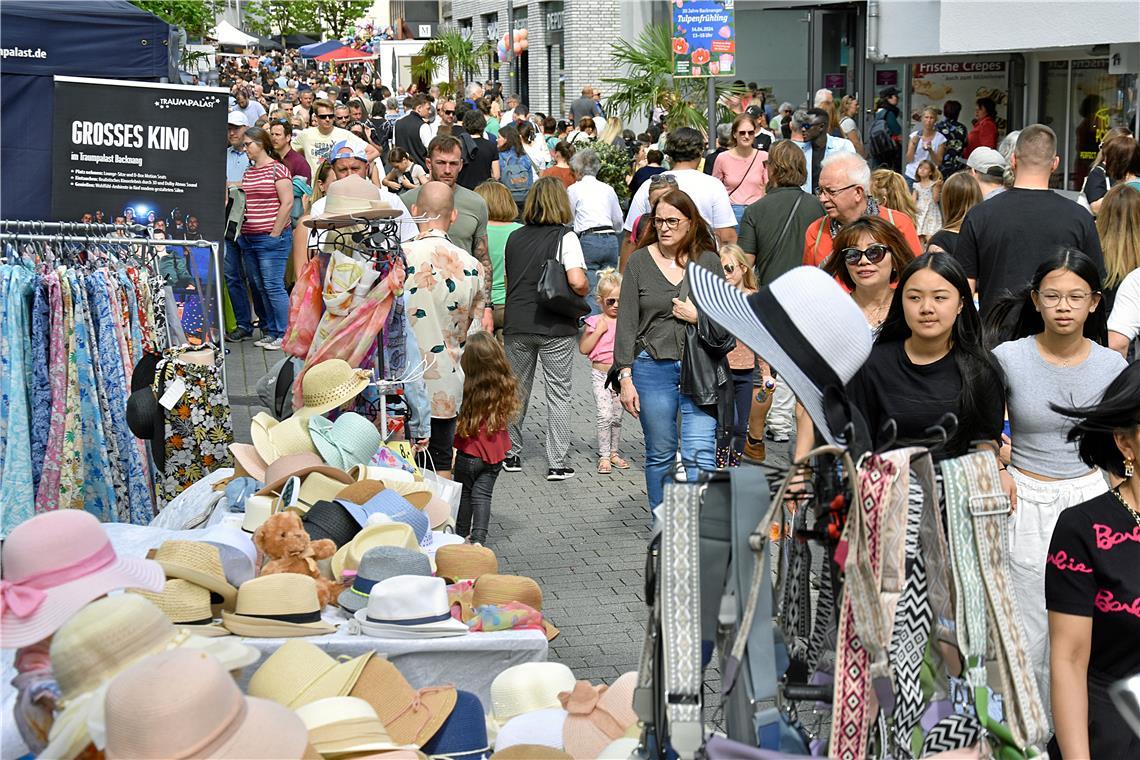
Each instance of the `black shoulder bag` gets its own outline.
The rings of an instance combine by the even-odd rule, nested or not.
[[[537,304],[547,310],[576,321],[590,312],[590,308],[584,297],[577,294],[570,287],[565,268],[562,261],[562,249],[564,237],[568,230],[564,227],[557,227],[558,237],[556,255],[552,257],[548,254],[543,263],[537,286]]]

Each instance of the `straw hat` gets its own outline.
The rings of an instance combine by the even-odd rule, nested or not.
[[[324,213],[313,216],[302,223],[310,227],[322,228],[346,224],[359,225],[362,220],[397,218],[400,214],[398,210],[391,208],[378,196],[376,186],[360,177],[351,176],[339,181],[344,185],[334,187],[337,183],[330,184]],[[351,151],[352,145],[343,141],[334,146]]]
[[[345,569],[356,570],[365,552],[369,549],[379,546],[394,546],[419,551],[419,545],[412,528],[404,523],[393,522],[384,524],[369,524],[355,536],[347,545],[340,547],[331,560],[331,570],[334,579],[340,579]]]
[[[343,488],[336,495],[336,499],[360,505],[364,504],[378,493],[385,489],[385,485],[381,480],[361,479]],[[347,472],[351,478],[355,476],[357,468],[350,468]]]
[[[562,707],[558,694],[573,689],[576,681],[573,673],[565,664],[553,662],[528,662],[505,669],[491,682],[491,714],[498,725],[502,726],[516,716],[539,710]],[[558,744],[553,746],[561,746],[561,739]]]
[[[272,496],[257,494],[247,498],[244,505],[245,512],[241,527],[242,531],[252,535],[275,511],[275,500]]]
[[[338,548],[347,545],[360,531],[362,526],[355,516],[343,504],[333,501],[317,501],[306,513],[302,521],[304,527],[313,541],[325,538],[331,539]]]
[[[255,578],[240,586],[234,613],[223,611],[223,621],[226,628],[232,632],[243,636],[272,638],[320,635],[334,632],[337,627],[323,621],[314,578],[296,573],[276,573]]]
[[[370,593],[375,584],[395,576],[408,575],[429,577],[432,573],[429,560],[422,552],[397,547],[384,546],[369,549],[363,556],[352,586],[341,592],[338,599],[340,606],[351,614],[367,606]]]
[[[344,696],[321,699],[296,709],[296,713],[308,729],[309,743],[324,756],[403,749],[415,749],[410,745],[400,745],[394,742],[372,706],[364,699]]]
[[[3,545],[3,571],[0,583],[0,647],[19,648],[35,643],[51,635],[87,603],[116,589],[131,588],[160,591],[165,583],[162,568],[153,561],[118,557],[99,521],[84,510],[63,509],[40,514],[12,529]]]
[[[248,475],[258,481],[265,482],[266,470],[268,465],[260,455],[252,444],[234,443],[229,445],[229,449],[237,465]]]
[[[325,413],[342,405],[356,397],[371,381],[371,373],[366,369],[353,369],[344,359],[328,359],[309,368],[302,377],[302,407],[297,410],[294,416],[304,418]]]
[[[227,636],[230,632],[215,624],[211,603],[210,590],[183,579],[168,579],[162,592],[157,593],[145,592],[134,592],[147,599],[162,611],[175,625],[185,627],[196,635],[207,636]]]
[[[266,413],[262,412],[255,415],[251,423],[250,434],[257,453],[269,465],[284,456],[307,453],[320,455],[311,438],[305,421],[292,417],[280,422]]]
[[[446,756],[451,760],[482,760],[490,751],[485,722],[483,706],[475,694],[460,690],[457,694],[456,705],[438,732],[423,747],[424,752],[430,756]]]
[[[560,749],[538,744],[514,744],[504,749],[495,751],[491,756],[491,760],[572,760],[571,756]]]
[[[224,608],[232,610],[236,599],[237,589],[227,581],[222,565],[219,548],[209,543],[179,540],[168,540],[159,546],[154,558],[162,567],[168,579],[181,579],[205,588],[221,597],[221,602]]]
[[[499,728],[494,738],[497,757],[503,752],[519,746],[539,746],[562,753],[563,747],[563,728],[568,713],[560,707],[533,711],[515,716]]]
[[[309,433],[320,454],[326,463],[341,469],[368,463],[374,454],[378,451],[383,439],[375,424],[365,417],[354,412],[348,412],[340,415],[334,422],[322,416],[313,416],[309,418]]]
[[[439,548],[435,554],[437,574],[451,582],[477,578],[485,574],[497,574],[499,569],[497,558],[493,550],[486,547],[472,544],[456,544]]]
[[[350,691],[350,696],[361,698],[372,705],[394,741],[400,744],[422,746],[435,735],[451,713],[456,704],[457,692],[454,686],[446,685],[414,689],[390,661],[378,656],[367,662],[361,675]]]
[[[121,594],[97,600],[82,609],[55,633],[50,649],[53,672],[60,689],[62,708],[52,726],[49,747],[42,753],[43,757],[74,757],[95,738],[102,746],[104,695],[107,685],[116,675],[143,658],[173,648],[184,648],[203,651],[213,656],[228,670],[238,670],[256,661],[260,655],[257,650],[230,637],[219,639],[202,638],[180,630],[153,604],[138,594]]]
[[[525,604],[540,612],[543,610],[543,597],[541,589],[533,579],[525,576],[489,574],[484,574],[477,578],[475,582],[471,601],[472,611],[476,608],[487,605],[500,605],[515,601]],[[561,632],[544,616],[543,625],[548,640],[553,640]],[[468,619],[469,612],[464,611],[464,619]]]
[[[250,535],[237,528],[221,523],[202,529],[166,531],[147,526],[130,526],[124,523],[107,524],[104,528],[115,542],[115,536],[110,531],[129,529],[137,529],[140,536],[154,534],[155,538],[150,543],[157,554],[157,546],[166,541],[173,540],[189,541],[209,544],[217,548],[223,571],[227,582],[235,588],[254,576],[254,567],[256,560],[256,549],[253,544]]]
[[[469,633],[466,625],[452,617],[445,583],[442,578],[404,575],[391,577],[377,583],[372,587],[366,608],[356,611],[354,617],[366,635],[386,638],[413,639],[461,636]]]
[[[321,699],[348,695],[360,678],[373,654],[369,652],[349,660],[337,661],[311,642],[301,639],[293,639],[284,643],[264,661],[253,675],[248,684],[248,693],[252,696],[269,699],[290,708],[296,708]]]
[[[272,702],[243,696],[236,683],[214,659],[202,652],[172,651],[158,654],[141,661],[120,675],[108,688],[106,698],[107,736],[106,758],[206,758],[283,760],[304,757],[307,745],[307,733],[301,719],[286,708]]]
[[[632,705],[637,679],[637,672],[628,672],[620,676],[611,686],[601,685],[596,686],[587,681],[578,681],[572,690],[558,695],[568,714],[563,729],[563,746],[577,760],[593,760],[613,741],[626,736],[637,728],[638,717]]]

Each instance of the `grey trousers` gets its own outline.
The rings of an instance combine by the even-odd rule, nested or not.
[[[570,442],[571,384],[571,369],[574,358],[576,342],[575,336],[553,337],[535,334],[504,334],[505,353],[519,381],[522,407],[519,417],[510,427],[511,456],[520,456],[522,449],[522,429],[527,411],[536,368],[536,362],[541,359],[548,411],[546,430],[546,450],[549,469],[564,468]]]

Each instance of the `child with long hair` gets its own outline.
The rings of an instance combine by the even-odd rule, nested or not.
[[[628,469],[630,464],[618,454],[623,411],[618,394],[606,386],[607,377],[613,362],[614,343],[622,277],[613,267],[599,271],[596,289],[596,296],[602,312],[585,319],[586,328],[579,339],[579,351],[590,359],[592,367],[591,375],[597,413],[598,465],[597,470],[599,474],[610,474],[613,467]]]
[[[507,425],[517,416],[520,406],[518,383],[501,345],[489,333],[479,332],[468,337],[460,362],[465,376],[462,403],[458,416],[455,440],[456,455],[453,477],[462,487],[461,500],[456,523],[456,534],[476,544],[486,543],[494,486],[511,445]]]
[[[916,227],[920,239],[925,246],[929,238],[942,228],[942,218],[940,204],[943,179],[942,174],[932,161],[923,158],[918,164],[915,171],[915,179],[912,192],[916,210]]]

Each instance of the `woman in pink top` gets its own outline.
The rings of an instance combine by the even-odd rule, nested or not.
[[[759,126],[754,118],[745,112],[734,119],[731,133],[734,146],[716,158],[712,175],[723,183],[729,195],[738,226],[746,208],[763,197],[768,180],[766,164],[768,153],[753,146]]]
[[[623,411],[618,393],[606,387],[606,380],[613,363],[616,322],[619,305],[622,276],[613,267],[599,271],[595,295],[603,313],[591,316],[585,320],[586,328],[580,338],[580,351],[590,359],[592,366],[592,384],[597,408],[598,470],[599,474],[610,474],[613,467],[628,469],[630,464],[618,454],[621,421]]]

